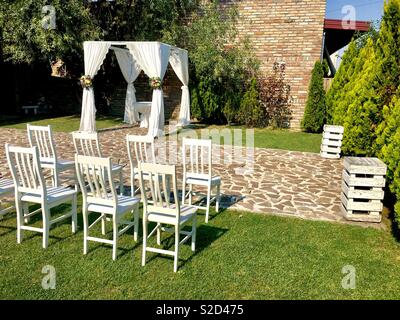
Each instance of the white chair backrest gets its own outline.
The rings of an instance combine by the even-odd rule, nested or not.
[[[149,192],[142,192],[143,209],[145,213],[152,212],[171,214],[176,216],[177,221],[179,221],[180,211],[180,205],[178,195],[175,165],[165,165],[150,163],[139,162],[138,169],[139,167],[139,178],[141,190],[149,190]],[[171,190],[173,194],[173,201],[171,201],[170,196]],[[145,173],[149,178],[145,180],[143,176]]]
[[[108,177],[112,177],[111,167],[112,169],[111,158],[106,158],[86,156],[75,154],[75,161],[76,171],[81,190],[82,190],[83,198],[84,203],[92,203],[112,206],[116,206],[117,202],[117,196],[113,180]]]
[[[73,140],[74,145],[76,154],[81,155],[95,157],[102,157],[102,155],[99,142],[98,133],[96,132],[89,132],[91,133],[85,132],[72,132]]]
[[[44,178],[41,170],[40,163],[39,152],[37,147],[27,148],[12,146],[6,144],[5,146],[8,164],[10,168],[16,192],[24,192],[42,195],[46,200],[46,187]]]
[[[131,167],[132,170],[137,167],[139,162],[144,162],[155,163],[155,154],[154,137],[150,136],[127,135],[126,138],[128,155]]]
[[[52,133],[51,126],[50,125],[46,126],[34,126],[27,123],[27,127],[28,139],[31,147],[37,146],[39,152],[40,160],[46,162],[55,162],[57,158],[54,141]]]
[[[183,171],[185,176],[189,176],[195,178],[201,178],[206,179],[211,178],[212,174],[212,143],[211,139],[195,139],[183,138],[182,146],[182,153]]]

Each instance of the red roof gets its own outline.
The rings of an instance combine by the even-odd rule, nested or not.
[[[353,21],[356,23],[352,24],[354,23],[349,24],[349,21],[337,19],[325,19],[324,25],[324,29],[345,30],[361,31],[367,32],[370,28],[371,23],[366,21]]]

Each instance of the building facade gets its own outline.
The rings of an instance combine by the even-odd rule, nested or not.
[[[251,42],[255,55],[261,62],[261,72],[265,74],[271,71],[274,62],[281,62],[286,64],[286,80],[291,86],[291,94],[293,98],[291,128],[299,130],[308,94],[308,88],[314,63],[321,58],[323,44],[324,22],[326,10],[326,0],[221,0],[222,6],[228,7],[236,4],[239,14],[238,29],[240,37],[247,37]]]

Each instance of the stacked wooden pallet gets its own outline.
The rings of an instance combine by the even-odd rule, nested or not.
[[[342,200],[342,209],[346,219],[354,221],[377,222],[381,222],[381,214],[383,207],[382,201],[384,197],[385,177],[387,168],[385,164],[380,160],[376,158],[368,158],[346,157],[344,163],[341,200]]]
[[[322,140],[321,147],[321,151],[320,153],[322,157],[332,159],[338,159],[340,158],[342,142],[344,130],[343,126],[325,125]]]

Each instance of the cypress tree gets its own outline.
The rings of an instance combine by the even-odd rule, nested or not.
[[[314,66],[312,73],[312,77],[310,82],[309,89],[307,104],[306,105],[304,117],[301,125],[303,129],[308,132],[315,132],[313,133],[321,132],[326,118],[325,89],[324,91],[323,81],[324,73],[322,63],[319,61],[317,61]]]
[[[353,39],[349,45],[343,56],[342,61],[339,68],[327,93],[326,98],[327,123],[332,124],[342,124],[342,118],[347,109],[346,106],[343,111],[343,106],[339,109],[338,103],[343,100],[349,90],[349,86],[347,86],[351,78],[354,73],[355,65],[354,60],[359,53],[359,49],[356,43],[356,40]]]
[[[359,54],[354,61],[354,71],[349,81],[345,86],[345,95],[338,103],[334,118],[334,121],[344,126],[345,131],[342,149],[345,154],[354,155],[363,155],[368,156],[372,154],[372,146],[374,139],[373,133],[375,130],[374,118],[378,110],[376,102],[375,91],[373,87],[373,81],[376,67],[375,58],[374,45],[371,39],[368,39],[367,44],[360,50]]]

